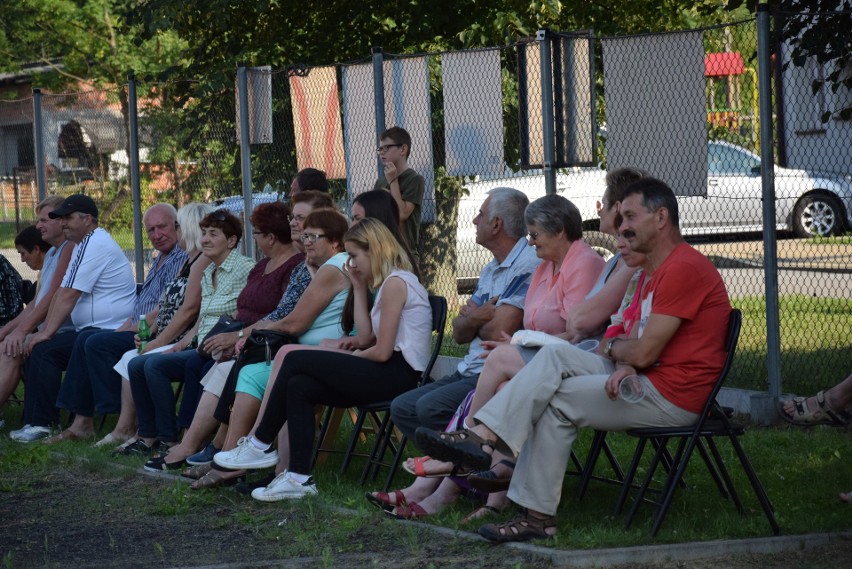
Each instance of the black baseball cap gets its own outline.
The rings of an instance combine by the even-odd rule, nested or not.
[[[50,219],[54,219],[76,212],[93,215],[94,219],[98,217],[98,210],[94,201],[88,196],[81,194],[75,194],[65,198],[61,206],[48,213]]]

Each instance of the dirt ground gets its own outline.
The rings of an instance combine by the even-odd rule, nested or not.
[[[349,510],[314,512],[297,504],[271,505],[248,500],[230,489],[220,490],[205,500],[185,499],[189,491],[182,483],[142,476],[131,470],[119,477],[107,477],[87,471],[85,464],[56,469],[22,489],[20,480],[0,480],[0,565],[12,568],[45,567],[224,567],[341,567],[392,566],[396,569],[423,567],[555,567],[553,560],[511,547],[490,545],[480,540],[455,537],[451,532],[436,532],[382,517],[378,512],[360,513]],[[852,566],[852,542],[838,542],[812,550],[772,555],[746,555],[648,565],[621,565],[638,569],[753,569],[823,569]]]

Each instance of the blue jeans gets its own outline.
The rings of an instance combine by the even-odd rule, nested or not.
[[[184,387],[181,398],[181,403],[177,418],[177,429],[187,429],[191,424],[198,404],[203,393],[203,387],[200,382],[214,364],[214,360],[202,356],[196,352],[195,354],[188,359],[185,365],[184,380]]]
[[[405,392],[394,399],[391,405],[391,416],[395,425],[412,443],[416,441],[415,432],[418,427],[424,427],[439,431],[443,431],[451,419],[458,406],[465,398],[470,391],[475,388],[479,375],[462,375],[457,371],[451,374],[413,390]]]
[[[144,354],[130,360],[128,367],[131,389],[137,412],[138,432],[141,437],[157,439],[168,442],[177,441],[176,410],[176,400],[172,382],[184,380],[186,363],[197,353],[195,349],[188,349],[180,352],[149,354]]]
[[[25,364],[25,395],[23,419],[24,424],[46,427],[59,424],[59,411],[56,406],[57,399],[64,371],[67,367],[77,338],[80,332],[66,331],[54,335],[51,339],[37,344],[33,349]],[[82,331],[96,330],[90,328]]]
[[[93,417],[95,413],[102,415],[121,412],[121,377],[112,368],[125,352],[134,348],[134,331],[113,332],[109,330],[89,329],[79,333],[74,345],[66,374],[58,395],[57,406],[61,408],[85,417]]]

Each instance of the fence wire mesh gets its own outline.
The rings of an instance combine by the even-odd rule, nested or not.
[[[381,126],[403,125],[412,135],[410,166],[427,180],[419,250],[426,287],[453,300],[470,289],[491,254],[475,242],[474,218],[491,187],[512,186],[535,199],[545,194],[545,131],[554,131],[555,190],[573,201],[581,211],[586,238],[612,251],[614,240],[599,233],[596,203],[602,196],[605,168],[636,165],[669,182],[679,196],[681,226],[689,241],[714,261],[724,278],[734,305],[746,313],[731,385],[765,391],[767,367],[763,188],[761,183],[755,22],[748,21],[712,28],[643,36],[597,38],[589,34],[554,34],[550,37],[554,125],[545,124],[540,42],[528,39],[506,47],[408,56],[381,54],[380,98],[374,89],[375,57],[343,64],[248,69],[251,186],[256,202],[284,198],[297,172],[308,166],[326,171],[332,194],[346,213],[354,195],[372,188],[383,170],[375,151]],[[783,389],[803,393],[834,383],[852,368],[852,352],[849,348],[852,239],[847,235],[852,207],[852,122],[840,112],[852,105],[852,90],[825,79],[852,75],[849,63],[837,76],[834,61],[792,60],[796,40],[778,41],[774,50],[772,123],[775,131],[774,172]],[[217,200],[240,212],[242,206],[237,80],[203,99],[192,97],[194,83],[142,84],[138,85],[142,204]],[[116,90],[44,96],[44,131],[49,192],[66,195],[81,190],[98,199],[103,221],[132,256],[126,87]],[[26,97],[14,103],[0,101],[4,140],[18,132],[18,179],[31,164],[20,149],[32,146],[32,106]],[[4,221],[12,198],[9,150],[0,157]],[[803,16],[781,14],[776,21],[776,32],[784,28],[785,19]],[[30,216],[31,203],[20,197],[19,212]],[[35,188],[31,177],[20,187]]]

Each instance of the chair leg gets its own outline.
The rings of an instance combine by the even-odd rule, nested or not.
[[[371,473],[377,473],[388,444],[388,438],[391,434],[387,432],[387,426],[390,419],[390,412],[385,411],[380,421],[375,413],[370,413],[373,417],[374,421],[378,424],[374,437],[375,439],[362,471],[359,481],[359,485],[363,485]]]
[[[631,507],[628,512],[625,524],[625,528],[629,528],[634,518],[639,506],[642,502],[649,487],[652,481],[657,468],[661,462],[668,440],[664,439],[660,440],[658,445],[656,439],[653,439],[655,450],[644,479],[638,490]],[[628,491],[630,487],[625,480],[623,491]],[[638,460],[635,456],[636,464],[638,467]]]
[[[780,535],[780,529],[774,514],[774,508],[747,456],[738,439],[735,435],[730,435],[729,437],[742,466],[751,483],[757,497],[772,529],[774,535]]]
[[[592,477],[598,458],[605,443],[606,431],[602,431],[596,430],[585,462],[585,466],[581,468],[581,477],[576,492],[576,498],[578,501],[582,499]]]
[[[616,514],[620,514],[626,501],[628,495],[631,488],[640,462],[648,439],[644,438],[640,438],[635,449],[634,454],[623,481],[622,488],[616,503],[614,511]]]
[[[359,409],[358,411],[357,418],[350,437],[349,442],[345,451],[343,461],[340,470],[340,474],[344,474],[348,468],[363,425],[368,413]]]
[[[651,535],[655,537],[659,530],[670,506],[675,492],[688,464],[690,458],[694,450],[697,439],[690,439],[686,446],[685,450],[681,451],[683,444],[683,440],[675,456],[675,463],[677,467],[671,475],[665,486],[663,496],[654,518]]]
[[[315,444],[312,462],[312,469],[317,466],[319,453],[323,450],[322,446],[328,432],[332,417],[335,409],[332,407],[327,407],[323,413],[323,417],[320,422],[319,434]]]

